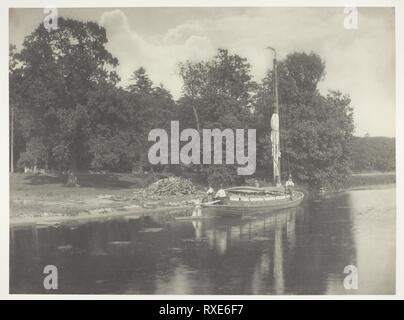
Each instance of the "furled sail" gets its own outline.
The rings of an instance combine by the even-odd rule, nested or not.
[[[279,117],[277,113],[273,113],[272,117],[271,118],[271,141],[272,149],[273,167],[274,177],[276,177],[276,181],[280,181],[280,159],[281,155],[280,148],[279,124]]]

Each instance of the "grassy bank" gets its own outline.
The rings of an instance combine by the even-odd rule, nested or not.
[[[65,187],[65,177],[61,177],[49,175],[32,175],[20,173],[10,174],[10,216],[13,222],[22,222],[33,221],[40,218],[47,221],[53,221],[56,217],[60,220],[71,218],[78,218],[87,219],[91,217],[100,217],[122,215],[129,213],[137,213],[142,214],[158,210],[168,212],[171,207],[177,210],[183,208],[192,208],[197,200],[205,196],[204,186],[199,184],[196,193],[191,195],[159,196],[147,194],[144,189],[157,178],[144,174],[78,174],[79,188]],[[364,188],[379,185],[390,185],[395,183],[395,173],[363,173],[353,175],[345,189]],[[298,186],[307,194],[309,189],[302,186]],[[264,180],[259,185],[264,186]]]
[[[395,172],[373,172],[369,173],[363,173],[353,174],[351,178],[347,187],[350,188],[354,188],[370,186],[375,185],[380,185],[395,184],[396,180],[396,176]]]
[[[193,205],[195,199],[201,198],[205,193],[202,189],[195,194],[179,196],[155,196],[145,194],[144,189],[151,181],[150,176],[138,174],[78,174],[79,188],[65,187],[65,178],[51,175],[31,175],[19,173],[10,175],[10,216],[13,218],[81,216],[109,214],[125,211],[141,211],[163,207],[184,207]]]

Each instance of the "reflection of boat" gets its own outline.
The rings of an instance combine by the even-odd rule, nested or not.
[[[210,213],[221,215],[239,215],[243,213],[266,213],[277,210],[299,206],[302,201],[304,196],[303,192],[295,191],[285,191],[282,187],[267,188],[247,187],[239,187],[229,188],[225,190],[227,195],[226,199],[218,203],[202,203],[202,208],[211,209]]]

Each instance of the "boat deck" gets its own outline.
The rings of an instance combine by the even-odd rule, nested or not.
[[[300,205],[304,197],[304,193],[295,191],[291,199],[290,195],[268,196],[257,196],[251,197],[230,195],[228,201],[224,204],[202,204],[202,208],[206,210],[207,214],[240,215],[244,213],[267,213],[282,209],[291,208]]]

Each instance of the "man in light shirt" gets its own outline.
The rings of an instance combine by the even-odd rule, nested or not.
[[[287,181],[285,183],[285,187],[288,191],[291,197],[292,200],[293,196],[293,191],[294,183],[290,174],[289,177]]]
[[[215,196],[215,198],[224,198],[226,197],[226,193],[224,189],[219,189]]]
[[[226,199],[227,199],[227,196],[225,191],[222,186],[221,187],[217,192],[215,196],[215,200],[221,200],[220,204],[224,204]]]
[[[210,185],[209,188],[207,191],[207,200],[208,202],[213,201],[213,198],[214,190]]]
[[[294,187],[294,183],[290,174],[289,177],[285,184],[286,187]]]

